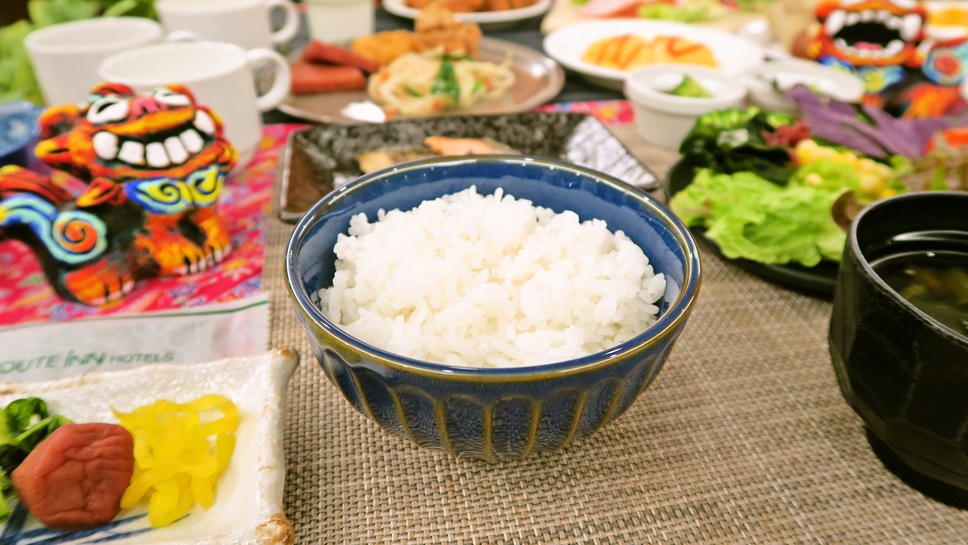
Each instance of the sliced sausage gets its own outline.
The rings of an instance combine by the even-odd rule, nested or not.
[[[365,72],[372,73],[379,70],[380,64],[368,58],[363,57],[336,45],[329,44],[314,40],[303,50],[303,61],[337,65],[344,65],[356,67]]]
[[[303,94],[354,90],[366,88],[366,77],[359,69],[349,66],[326,66],[303,62],[293,63],[291,69],[292,77],[291,90],[293,94]]]

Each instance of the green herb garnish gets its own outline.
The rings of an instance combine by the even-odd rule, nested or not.
[[[459,104],[460,100],[460,88],[458,84],[454,67],[449,56],[444,55],[441,60],[441,64],[436,78],[431,87],[431,94],[449,98],[450,102],[455,106]]]

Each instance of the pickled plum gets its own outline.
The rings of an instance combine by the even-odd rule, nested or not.
[[[121,426],[104,423],[68,424],[60,427],[37,446],[11,474],[13,486],[20,500],[39,521],[48,527],[65,530],[77,530],[95,527],[111,521],[120,510],[120,500],[131,480],[134,464],[132,435]]]

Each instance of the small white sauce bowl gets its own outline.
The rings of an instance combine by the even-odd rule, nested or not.
[[[744,77],[749,91],[749,102],[766,110],[795,114],[798,110],[795,104],[787,99],[772,86],[771,82],[776,82],[780,89],[786,90],[798,84],[803,84],[837,100],[850,103],[858,103],[866,90],[863,81],[855,75],[810,61],[793,59],[764,63],[747,71]]]
[[[637,131],[647,142],[664,147],[677,149],[700,115],[716,110],[742,106],[747,90],[740,79],[709,68],[679,64],[666,64],[640,68],[630,73],[626,80],[624,90],[626,96],[633,104]],[[710,98],[679,97],[669,94],[686,76],[691,77],[711,94]]]

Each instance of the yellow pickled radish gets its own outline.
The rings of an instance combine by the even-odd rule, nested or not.
[[[134,439],[135,468],[131,483],[121,498],[121,508],[131,508],[147,495],[148,499],[148,518],[153,527],[166,526],[188,514],[196,502],[204,509],[209,509],[216,500],[215,486],[218,478],[228,465],[235,448],[234,434],[239,424],[238,408],[226,397],[214,394],[207,394],[186,403],[175,403],[168,400],[159,400],[151,404],[139,407],[130,413],[114,412],[121,425],[131,433]],[[222,413],[215,418],[210,418],[213,412]]]

